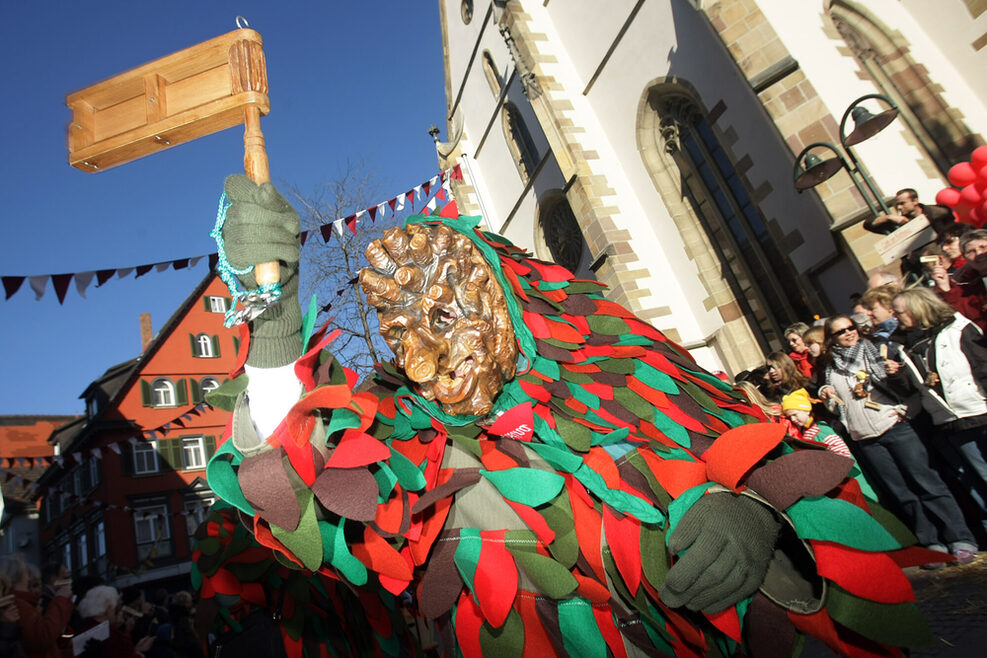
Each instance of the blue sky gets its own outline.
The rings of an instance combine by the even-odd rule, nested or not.
[[[3,72],[0,115],[0,275],[30,275],[79,272],[167,261],[216,251],[209,233],[225,175],[242,171],[242,128],[236,127],[93,176],[68,166],[65,133],[71,114],[64,104],[64,95],[128,69],[235,29],[235,15],[243,15],[264,38],[272,110],[262,122],[273,180],[307,191],[336,176],[347,162],[366,161],[376,173],[382,201],[431,178],[439,170],[428,128],[433,123],[444,129],[445,106],[441,41],[437,2],[256,2],[252,0],[46,2],[6,1],[0,28],[0,60]],[[0,350],[3,377],[0,386],[0,414],[83,413],[82,390],[110,366],[137,356],[140,350],[139,315],[149,311],[156,332],[207,271],[204,262],[189,271],[152,272],[139,279],[113,279],[97,290],[92,284],[83,300],[72,285],[61,306],[50,283],[40,302],[26,283],[10,300],[0,300]]]

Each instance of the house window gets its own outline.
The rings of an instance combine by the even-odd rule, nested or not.
[[[135,540],[138,560],[141,561],[171,555],[170,536],[170,527],[167,506],[163,505],[152,505],[134,509],[134,518]]]
[[[106,547],[105,524],[101,519],[93,526],[94,538],[94,562],[97,574],[105,578],[107,571],[108,560],[106,552]]]
[[[176,393],[174,383],[168,379],[164,378],[158,378],[152,382],[152,404],[156,407],[170,407],[176,405]]]
[[[100,459],[93,457],[88,462],[88,486],[84,493],[88,493],[94,490],[99,485],[100,479]]]
[[[227,309],[227,302],[226,298],[218,296],[210,296],[207,298],[209,311],[215,313],[225,313]]]
[[[96,396],[93,395],[87,398],[86,404],[87,416],[90,419],[94,419],[98,412],[98,401]]]
[[[134,474],[138,475],[154,473],[158,472],[159,467],[158,462],[158,455],[156,441],[150,441],[146,442],[139,442],[134,446],[133,453]]]
[[[194,541],[194,534],[199,527],[205,520],[212,505],[216,501],[214,496],[185,500],[184,507],[187,533],[189,540],[190,550]]]
[[[212,342],[209,335],[203,334],[199,334],[196,338],[197,353],[196,356],[203,357],[207,357],[211,358],[213,355],[212,346]]]
[[[100,520],[95,526],[94,532],[95,534],[95,547],[97,555],[102,556],[106,554],[106,545],[105,526],[104,521]]]
[[[219,380],[213,377],[204,377],[200,382],[200,389],[203,396],[216,389],[220,386]]]
[[[205,468],[206,464],[204,441],[202,437],[193,437],[189,438],[182,438],[181,442],[183,463],[186,470],[198,469]]]
[[[72,548],[71,543],[66,540],[62,545],[60,550],[62,555],[62,561],[70,572],[72,571]]]
[[[88,536],[86,532],[82,531],[76,535],[76,541],[75,541],[80,571],[84,569],[88,566],[89,561],[88,546]]]

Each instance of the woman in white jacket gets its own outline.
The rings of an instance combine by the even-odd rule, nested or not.
[[[906,419],[907,407],[903,404],[909,383],[896,361],[886,361],[878,347],[860,336],[852,319],[845,315],[829,317],[824,325],[830,360],[825,369],[825,382],[818,394],[824,400],[839,400],[841,417],[850,434],[851,441],[848,445],[869,478],[879,480],[882,489],[920,543],[930,549],[951,552],[958,562],[967,563],[973,560],[977,545],[954,498],[937,472],[931,467],[924,444]]]
[[[941,451],[948,461],[962,469],[958,479],[972,489],[974,501],[980,506],[981,519],[987,524],[987,510],[984,505],[987,495],[987,384],[987,341],[978,327],[931,292],[924,289],[911,289],[900,293],[893,299],[892,306],[902,326],[913,337],[906,349],[907,359],[905,365],[921,394],[923,403],[940,433],[937,444],[946,443]]]

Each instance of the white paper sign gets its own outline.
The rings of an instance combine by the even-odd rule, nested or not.
[[[877,242],[875,248],[881,256],[883,263],[887,264],[897,260],[908,253],[933,241],[935,237],[935,233],[924,213],[912,219]]]

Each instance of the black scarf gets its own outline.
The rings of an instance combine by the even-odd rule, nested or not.
[[[854,345],[848,347],[835,345],[830,348],[831,363],[830,368],[841,375],[854,378],[859,370],[865,370],[870,376],[873,382],[877,382],[885,380],[887,376],[883,362],[877,349],[869,340],[861,339]]]

